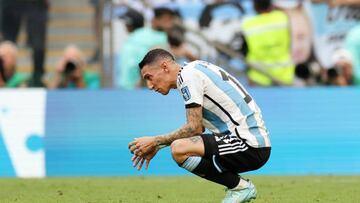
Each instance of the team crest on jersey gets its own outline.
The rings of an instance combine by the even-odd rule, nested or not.
[[[187,101],[191,98],[190,92],[187,86],[186,86],[182,88],[181,89],[181,90],[184,100]]]

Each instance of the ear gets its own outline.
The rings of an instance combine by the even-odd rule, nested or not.
[[[163,61],[160,66],[161,66],[161,67],[165,72],[169,72],[169,66],[168,62],[164,61]]]

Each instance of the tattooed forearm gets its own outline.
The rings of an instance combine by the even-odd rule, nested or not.
[[[156,138],[158,146],[163,145],[170,145],[173,141],[178,139],[190,137],[201,134],[202,132],[202,107],[196,107],[192,108],[189,108],[186,110],[187,114],[187,122],[184,126],[173,132],[163,135],[157,136]]]
[[[190,137],[198,134],[193,127],[186,124],[181,128],[175,131],[168,134],[162,135],[157,137],[157,141],[158,145],[170,145],[174,140],[184,138]]]

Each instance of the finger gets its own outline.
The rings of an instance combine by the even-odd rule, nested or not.
[[[143,158],[139,156],[136,156],[138,157],[134,160],[133,167],[136,167],[141,159]]]
[[[146,164],[145,169],[147,170],[149,166],[150,160],[146,160]]]
[[[134,138],[134,141],[130,142],[128,145],[129,150],[132,146],[133,146],[137,144],[137,138]]]
[[[136,149],[135,151],[134,149],[134,154],[138,156],[144,157],[146,154],[145,152],[144,154],[144,151],[140,149]]]
[[[131,146],[129,149],[132,154],[134,154],[134,151],[138,149],[134,146]]]
[[[146,159],[142,158],[140,163],[138,167],[138,171],[139,170],[141,169],[143,164],[145,160]]]
[[[135,148],[141,150],[139,149],[143,148],[141,144],[139,143],[137,143],[133,146],[135,146]]]
[[[128,146],[129,149],[134,145],[136,144],[136,141],[133,141],[129,143]]]
[[[136,156],[142,156],[142,154],[140,150],[135,150],[134,153]]]
[[[133,158],[132,156],[131,160],[133,163],[134,161],[138,156],[137,155],[133,155]]]

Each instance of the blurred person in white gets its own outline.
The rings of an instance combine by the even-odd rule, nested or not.
[[[215,0],[210,3],[205,5],[205,6],[201,12],[198,23],[200,27],[202,32],[208,39],[220,42],[224,44],[228,44],[231,40],[241,24],[243,18],[245,14],[245,10],[241,4],[241,1],[216,0]],[[221,32],[218,31],[221,30]]]
[[[167,36],[167,32],[172,28],[175,22],[176,18],[176,13],[173,9],[166,7],[158,7],[154,9],[154,16],[151,22],[151,27],[144,27],[137,29],[129,35],[120,51],[120,55],[118,64],[115,68],[119,70],[119,78],[116,79],[115,83],[118,88],[128,89],[129,90],[137,88],[142,86],[141,81],[140,73],[138,67],[138,61],[140,61],[147,52],[149,50],[156,47],[169,48]]]
[[[317,59],[315,55],[314,51],[311,51],[310,56],[306,61],[299,63],[296,64],[295,71],[296,78],[294,82],[295,87],[296,86],[309,86],[322,85],[327,82],[325,81],[327,80],[326,75],[326,69],[323,67],[321,65]]]
[[[351,54],[348,50],[344,49],[338,49],[333,55],[333,59],[332,57],[333,62],[335,65],[327,70],[327,80],[329,85],[346,86],[352,85],[353,81],[352,58]]]
[[[98,89],[100,86],[100,82],[99,75],[95,71],[91,71],[86,68],[86,64],[85,59],[81,50],[75,45],[70,45],[65,48],[62,58],[59,61],[56,67],[55,72],[47,74],[45,78],[44,77],[44,82],[49,89],[60,88],[73,88],[82,89],[86,88],[89,89]]]
[[[210,27],[213,20],[220,20],[224,21],[221,23],[227,23],[227,21],[229,21],[233,18],[237,18],[237,19],[241,18],[245,11],[244,10],[240,3],[241,2],[233,1],[220,0],[216,0],[206,5],[202,11],[199,20],[199,25],[201,28]],[[216,19],[216,18],[220,18],[221,19]]]
[[[17,49],[15,44],[9,41],[5,41],[0,44],[0,87],[26,87],[29,79],[30,79],[30,74],[17,72],[16,70],[17,56]]]

